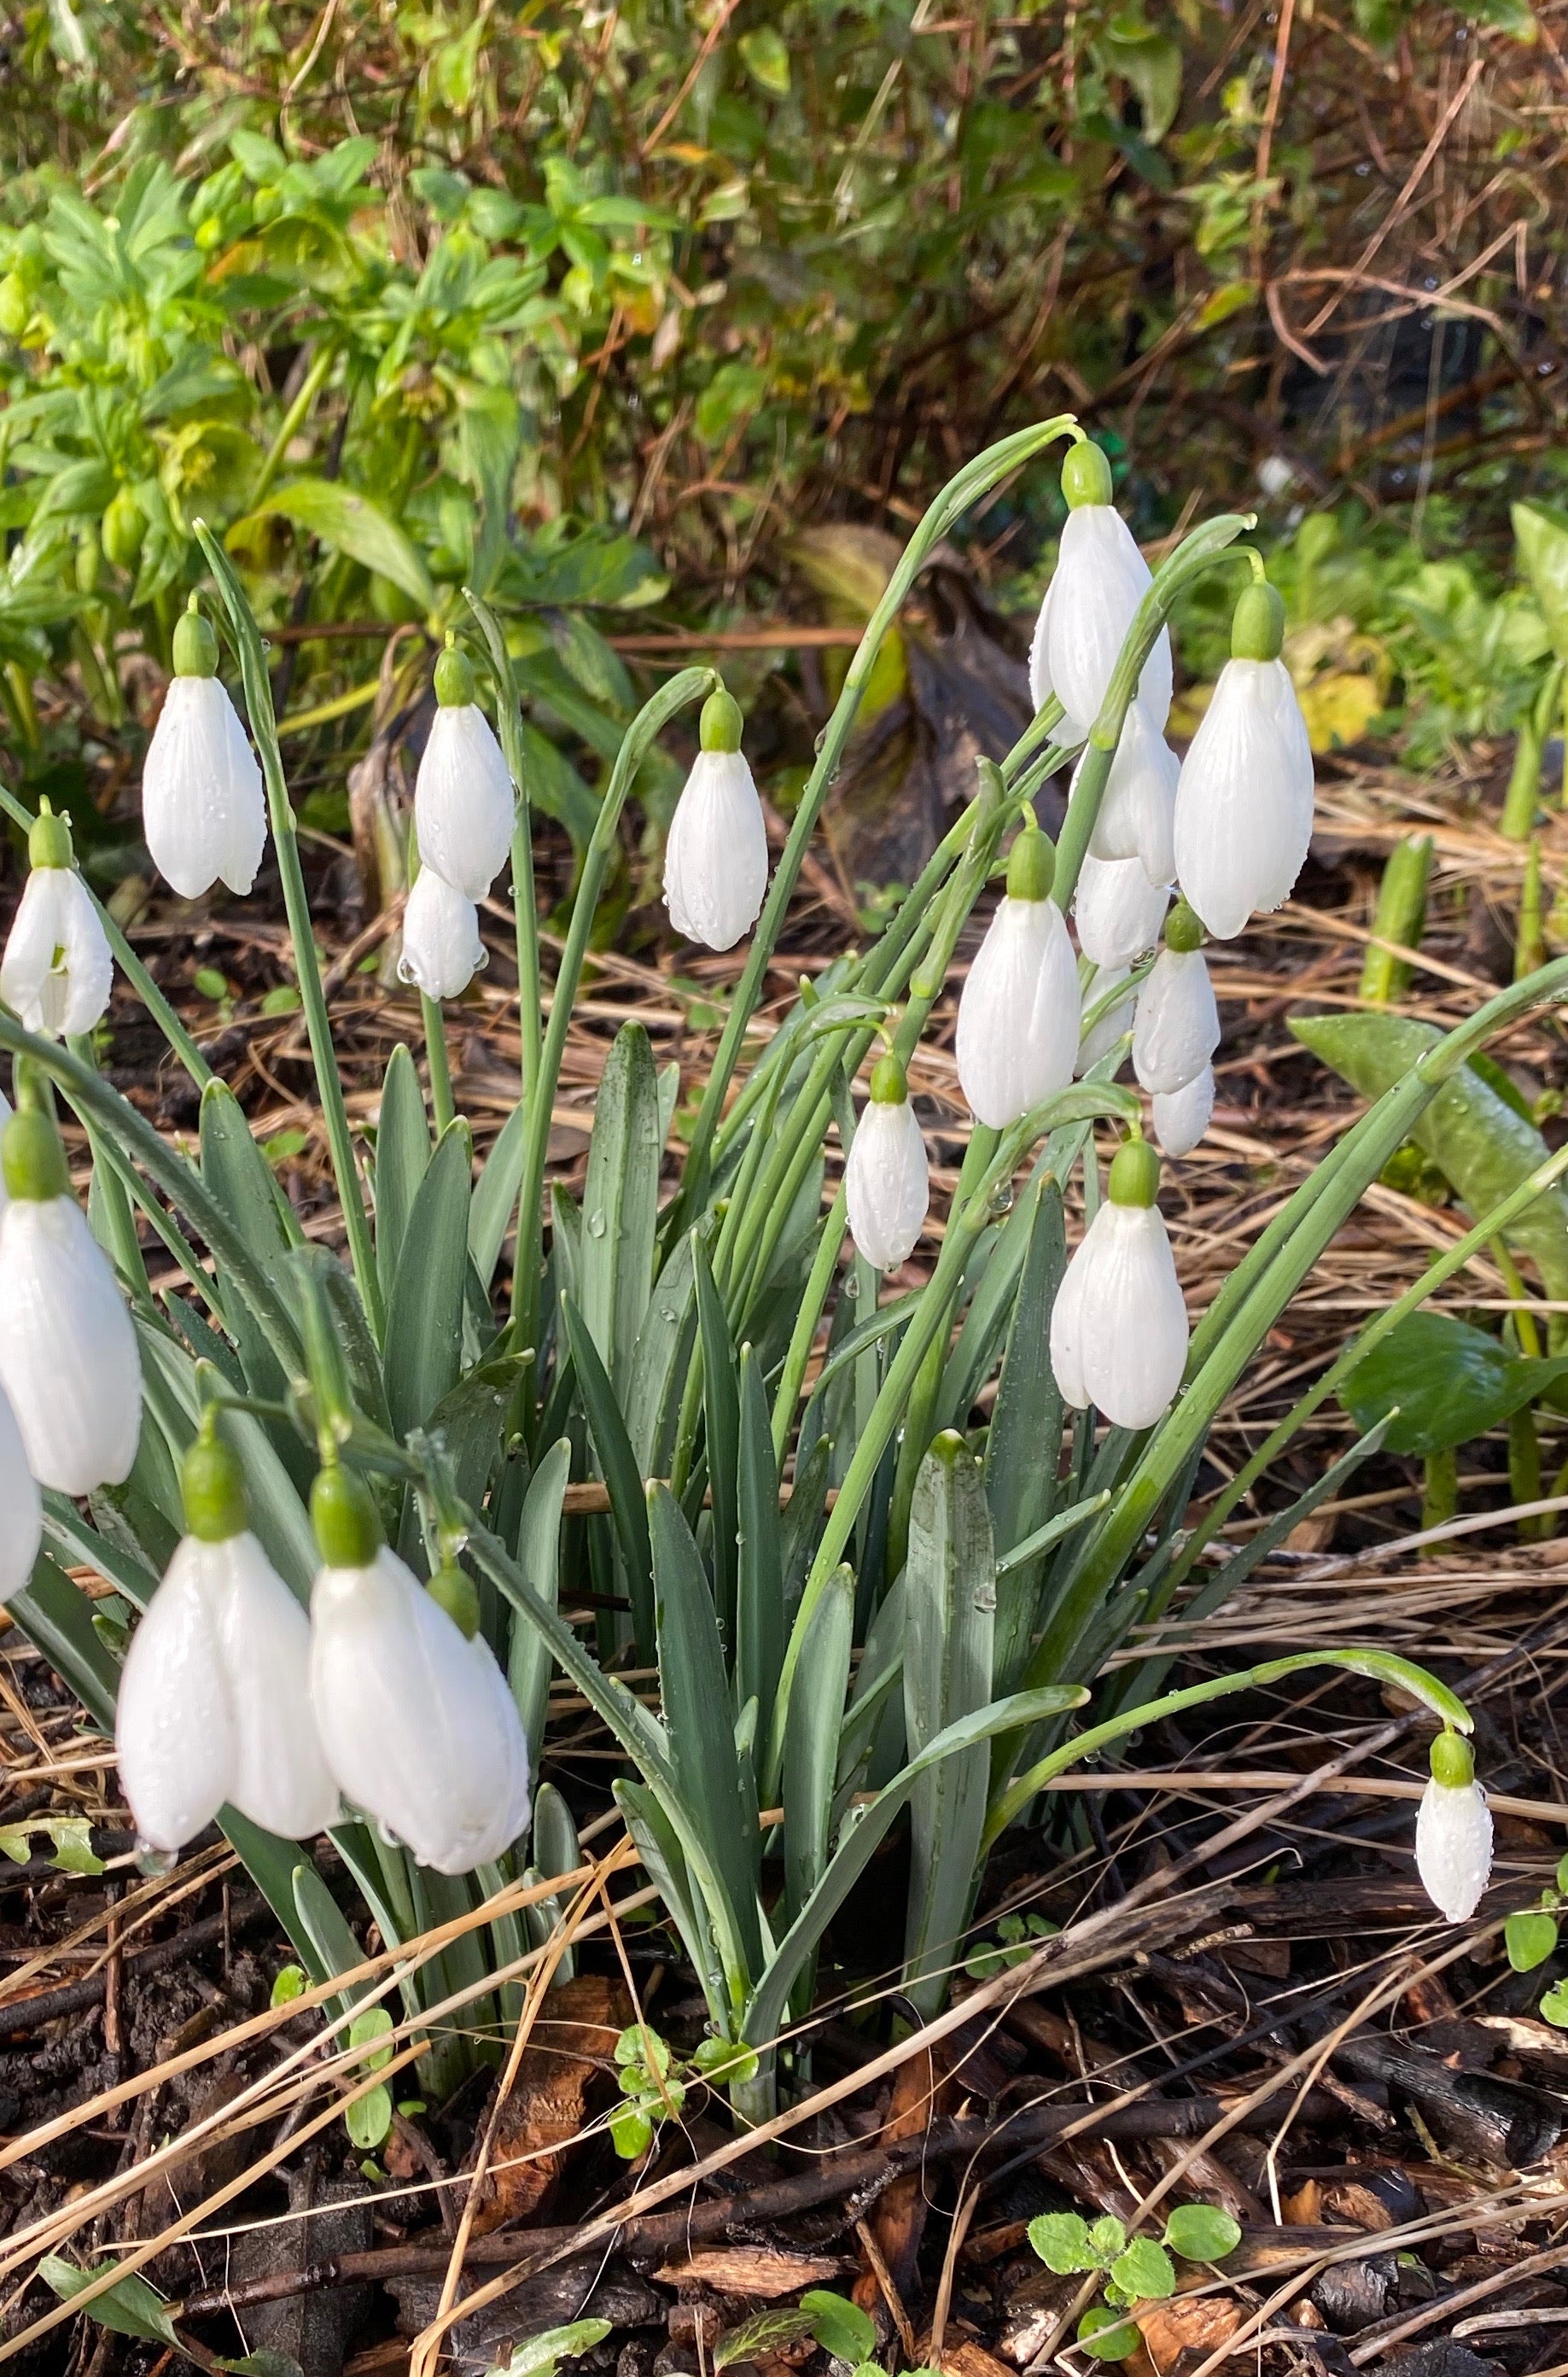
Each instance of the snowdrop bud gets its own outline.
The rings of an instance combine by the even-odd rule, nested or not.
[[[186,1533],[130,1645],[117,1699],[116,1744],[121,1780],[142,1841],[157,1851],[177,1851],[229,1803],[258,1825],[284,1838],[306,1839],[336,1821],[339,1797],[322,1755],[308,1697],[309,1619],[248,1528],[243,1471],[234,1451],[219,1436],[210,1407],[181,1468]]]
[[[1065,713],[1061,740],[1085,739],[1099,713],[1129,627],[1151,581],[1151,574],[1125,522],[1112,506],[1110,466],[1100,449],[1086,440],[1072,447],[1063,466],[1062,485],[1070,510],[1060,543],[1058,562],[1037,623],[1029,662],[1032,695],[1038,709],[1055,693]],[[1162,730],[1170,711],[1173,680],[1169,631],[1162,628],[1140,675],[1137,694],[1156,732]]]
[[[1077,1053],[1081,1010],[1076,965],[1062,913],[1050,895],[1055,856],[1048,838],[1031,822],[1016,839],[1009,859],[1005,890],[963,986],[956,1021],[956,1053],[959,1082],[978,1121],[993,1128],[1004,1128],[1071,1081]]]
[[[141,1374],[135,1331],[110,1265],[70,1192],[63,1148],[50,1117],[26,1104],[4,1128],[3,1164],[9,1200],[0,1217],[0,1380],[21,1433],[30,1469],[39,1483],[75,1497],[125,1479],[135,1460],[141,1422]]]
[[[1079,941],[1085,955],[1100,966],[1127,967],[1157,943],[1170,897],[1169,886],[1152,885],[1140,860],[1099,860],[1090,853],[1084,857],[1074,906]]]
[[[1175,1159],[1188,1153],[1202,1141],[1212,1118],[1216,1094],[1214,1068],[1206,1066],[1184,1088],[1170,1093],[1155,1093],[1152,1100],[1152,1120],[1155,1135],[1164,1153]]]
[[[483,898],[508,857],[514,823],[516,796],[505,759],[490,724],[476,701],[472,669],[464,655],[450,642],[436,664],[435,686],[438,707],[416,776],[415,823],[421,856],[446,883],[473,902]]]
[[[487,963],[488,956],[479,932],[478,913],[474,902],[449,885],[432,865],[422,864],[405,904],[398,972],[401,981],[413,984],[428,997],[437,1000],[455,998],[466,989],[474,973]]]
[[[700,717],[701,749],[682,792],[669,832],[664,861],[663,899],[674,928],[687,938],[719,951],[731,948],[755,922],[767,890],[768,858],[766,827],[754,779],[741,748],[742,716],[732,698],[720,688],[707,699]]]
[[[1115,1002],[1081,1038],[1075,1071],[1076,1079],[1083,1079],[1132,1027],[1134,1010],[1134,994]],[[1084,1005],[1086,1011],[1127,977],[1130,970],[1127,966],[1098,967],[1084,991]]]
[[[923,1229],[930,1204],[929,1168],[924,1141],[909,1100],[905,1071],[891,1053],[879,1059],[871,1078],[870,1098],[855,1133],[846,1165],[845,1182],[849,1229],[858,1251],[878,1271],[895,1271],[909,1258]]]
[[[1181,888],[1210,932],[1225,939],[1239,934],[1252,913],[1275,910],[1288,898],[1308,853],[1313,814],[1313,767],[1309,739],[1292,683],[1280,656],[1284,608],[1277,591],[1259,580],[1246,589],[1238,603],[1232,627],[1232,651],[1181,769],[1175,806],[1174,848]]]
[[[23,1439],[7,1395],[0,1388],[0,1605],[28,1584],[42,1543],[42,1508],[39,1487],[29,1467]]]
[[[1456,1733],[1446,1729],[1432,1741],[1430,1755],[1431,1777],[1420,1805],[1416,1832],[1416,1859],[1420,1879],[1430,1898],[1451,1923],[1466,1922],[1474,1914],[1490,1879],[1492,1858],[1492,1823],[1484,1791],[1475,1778],[1474,1759],[1469,1744]]]
[[[488,1645],[478,1633],[469,1640],[444,1606],[383,1543],[371,1495],[359,1480],[335,1464],[320,1471],[312,1494],[312,1514],[325,1563],[314,1587],[310,1692],[326,1759],[342,1792],[425,1864],[456,1874],[498,1857],[521,1834],[529,1814],[528,1753],[516,1705]]]
[[[1169,1095],[1185,1088],[1207,1067],[1221,1037],[1217,1006],[1202,949],[1202,926],[1184,902],[1174,910],[1166,926],[1165,946],[1139,992],[1133,1044],[1134,1071],[1141,1086],[1150,1093]]]
[[[53,814],[45,799],[30,834],[29,852],[31,869],[14,919],[0,968],[0,995],[29,1030],[55,1036],[86,1034],[94,1028],[108,1006],[113,982],[113,960],[102,923],[74,866],[68,821]]]
[[[1164,1222],[1155,1202],[1159,1176],[1159,1159],[1145,1141],[1125,1141],[1111,1164],[1107,1196],[1066,1269],[1053,1306],[1049,1339],[1052,1372],[1065,1402],[1077,1409],[1093,1404],[1115,1426],[1134,1429],[1149,1427],[1162,1415],[1179,1388],[1187,1354],[1188,1324]]]
[[[1134,701],[1126,715],[1088,846],[1096,857],[1106,861],[1139,859],[1151,887],[1168,886],[1175,875],[1173,839],[1174,798],[1181,764],[1138,702]],[[1087,756],[1087,750],[1074,772],[1074,791]]]
[[[173,675],[143,765],[143,832],[156,868],[182,898],[196,899],[220,879],[241,896],[252,890],[266,842],[266,809],[261,772],[231,699],[217,676],[218,644],[194,597],[173,637]]]

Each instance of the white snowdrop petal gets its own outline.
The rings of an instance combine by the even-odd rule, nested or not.
[[[907,1260],[920,1237],[930,1207],[929,1165],[924,1141],[909,1099],[891,1105],[873,1099],[866,1106],[855,1133],[844,1173],[849,1230],[858,1251],[879,1271],[895,1271]]]
[[[1218,1010],[1206,964],[1202,950],[1183,952],[1164,949],[1138,994],[1133,1045],[1134,1070],[1142,1088],[1153,1093],[1170,1094],[1186,1087],[1206,1068],[1221,1038]]]
[[[85,887],[72,868],[34,867],[29,875],[0,965],[0,997],[13,1008],[28,1029],[55,1036],[87,1034],[96,1026],[107,1008],[113,985],[113,958],[102,926]]]
[[[700,751],[688,776],[671,824],[664,858],[663,898],[673,927],[686,938],[719,951],[729,949],[751,928],[762,908],[769,878],[766,825],[750,767],[742,752]]]
[[[1155,1093],[1152,1102],[1153,1132],[1162,1151],[1170,1157],[1181,1157],[1191,1152],[1204,1138],[1212,1117],[1217,1092],[1213,1065],[1206,1066],[1184,1088],[1170,1093]]]
[[[1165,1412],[1180,1385],[1187,1354],[1188,1324],[1165,1226],[1158,1207],[1121,1206],[1106,1200],[1069,1264],[1052,1313],[1051,1346],[1053,1373],[1065,1400],[1093,1403],[1113,1425],[1134,1429],[1151,1426]]]
[[[1130,707],[1107,781],[1088,847],[1099,860],[1139,860],[1151,887],[1168,886],[1175,875],[1173,838],[1174,798],[1181,763],[1150,722],[1140,701]],[[1074,789],[1085,764],[1086,752],[1074,772]]]
[[[141,1373],[135,1330],[112,1270],[74,1199],[64,1196],[49,1200],[13,1199],[0,1217],[0,1378],[21,1433],[30,1470],[41,1484],[75,1497],[125,1479],[135,1460],[141,1422]]]
[[[423,864],[405,903],[398,969],[399,979],[413,984],[434,1000],[451,999],[459,996],[488,959],[480,933],[476,902],[446,882],[431,863]]]
[[[472,902],[483,898],[508,857],[514,821],[514,793],[505,758],[487,719],[476,703],[439,706],[416,774],[415,827],[421,861]]]
[[[1171,896],[1169,885],[1152,885],[1140,861],[1134,859],[1109,861],[1097,859],[1090,852],[1084,859],[1075,893],[1075,915],[1081,949],[1098,966],[1128,967],[1158,942]]]
[[[1419,1808],[1416,1833],[1416,1860],[1420,1878],[1428,1896],[1451,1923],[1466,1922],[1475,1913],[1490,1877],[1492,1859],[1492,1822],[1482,1787],[1476,1780],[1461,1786],[1446,1786],[1433,1778],[1428,1783]]]
[[[195,900],[220,879],[242,896],[252,890],[266,842],[266,809],[261,772],[231,699],[217,677],[176,676],[172,680],[145,759],[143,782],[143,832],[155,866],[180,896]]]
[[[1004,1128],[1071,1081],[1077,1052],[1081,1009],[1076,965],[1063,918],[1053,900],[1029,901],[1003,896],[959,997],[955,1054],[960,1084],[977,1119],[992,1128]]]
[[[1313,815],[1313,772],[1310,745],[1293,687],[1282,662],[1229,661],[1181,769],[1175,808],[1174,842],[1178,878],[1184,894],[1210,932],[1225,939],[1239,934],[1253,913],[1275,910],[1288,898],[1308,853]]]
[[[4,1603],[28,1584],[42,1542],[42,1508],[39,1487],[29,1468],[23,1439],[7,1395],[0,1387],[0,1603]]]
[[[5,1124],[9,1120],[14,1111],[12,1104],[0,1090],[0,1135],[3,1135]],[[0,1170],[0,1216],[9,1201],[8,1193],[5,1184],[3,1170]]]
[[[228,1798],[247,1818],[286,1839],[307,1839],[336,1821],[339,1796],[323,1755],[309,1697],[310,1619],[252,1533],[244,1532],[220,1543],[188,1544],[198,1559],[204,1592],[234,1714],[236,1756]]]
[[[1075,1071],[1075,1078],[1083,1079],[1132,1027],[1134,1012],[1135,994],[1129,994],[1125,998],[1116,1001],[1081,1038]],[[1098,968],[1084,989],[1083,1001],[1086,1012],[1119,983],[1126,980],[1131,968],[1122,965]]]
[[[527,1751],[515,1703],[482,1637],[469,1642],[396,1556],[384,1547],[372,1566],[357,1570],[324,1570],[315,1582],[312,1605],[311,1699],[327,1766],[344,1794],[437,1870],[459,1873],[499,1855],[524,1829],[529,1805]]]
[[[163,1581],[134,1633],[120,1681],[115,1725],[116,1753],[121,1783],[141,1836],[158,1849],[177,1850],[208,1824],[232,1793],[236,1761],[234,1712],[203,1585],[203,1554],[214,1548],[187,1539],[177,1547]]]
[[[1113,506],[1089,504],[1070,511],[1063,527],[1057,567],[1048,598],[1051,605],[1040,670],[1076,730],[1085,736],[1094,725],[1131,622],[1150,583],[1150,572],[1126,524]],[[1163,729],[1171,704],[1172,678],[1169,632],[1162,629],[1139,678],[1138,696],[1156,731]]]

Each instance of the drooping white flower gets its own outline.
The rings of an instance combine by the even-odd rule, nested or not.
[[[312,1506],[325,1558],[312,1597],[311,1701],[328,1767],[345,1796],[422,1861],[444,1872],[461,1873],[498,1857],[521,1834],[529,1814],[528,1751],[514,1699],[482,1635],[468,1636],[392,1550],[376,1543],[377,1528],[365,1491],[341,1471],[319,1473]]]
[[[1163,1219],[1154,1200],[1158,1182],[1158,1159],[1146,1141],[1124,1143],[1111,1165],[1108,1194],[1068,1265],[1054,1301],[1049,1344],[1053,1375],[1065,1402],[1077,1409],[1094,1404],[1112,1425],[1133,1429],[1149,1427],[1163,1415],[1181,1383],[1189,1342],[1187,1320]]]
[[[1152,1121],[1154,1133],[1163,1153],[1174,1159],[1187,1154],[1203,1140],[1212,1117],[1216,1095],[1216,1081],[1212,1065],[1206,1066],[1183,1088],[1170,1093],[1155,1093],[1152,1100]]]
[[[1030,687],[1037,710],[1055,693],[1065,714],[1061,741],[1084,740],[1096,722],[1129,627],[1152,579],[1130,531],[1111,502],[1111,469],[1099,448],[1087,442],[1073,446],[1063,466],[1063,491],[1070,508],[1061,538],[1057,566],[1038,620],[1030,652]],[[1162,628],[1141,672],[1137,694],[1156,732],[1162,731],[1171,704],[1172,676],[1169,632]]]
[[[1127,712],[1090,839],[1089,850],[1100,861],[1139,860],[1151,887],[1167,887],[1174,878],[1173,816],[1180,763],[1160,733],[1152,726],[1141,703],[1134,700]],[[1074,771],[1075,791],[1089,754],[1086,751]]]
[[[1248,588],[1236,607],[1231,652],[1180,771],[1173,837],[1181,890],[1210,931],[1222,939],[1236,936],[1253,913],[1276,910],[1289,896],[1307,855],[1313,817],[1313,768],[1309,738],[1291,680],[1279,656],[1284,611],[1275,590],[1260,583]]]
[[[4,1129],[14,1110],[4,1092],[0,1090],[0,1142],[3,1142]],[[0,1164],[0,1215],[2,1215],[8,1198],[8,1192],[5,1186],[3,1164]]]
[[[70,1193],[64,1153],[51,1119],[26,1106],[5,1126],[3,1154],[9,1200],[0,1217],[0,1380],[21,1433],[30,1469],[40,1484],[76,1497],[126,1478],[136,1457],[141,1421],[141,1373],[134,1328],[111,1267]]]
[[[1180,905],[1167,924],[1166,943],[1138,994],[1133,1045],[1134,1069],[1142,1088],[1167,1096],[1185,1088],[1208,1066],[1221,1036],[1216,1000],[1201,945],[1201,931],[1191,910]]]
[[[1475,1777],[1473,1754],[1467,1742],[1455,1733],[1445,1731],[1435,1738],[1431,1749],[1431,1776],[1419,1809],[1416,1832],[1416,1862],[1422,1887],[1451,1923],[1467,1922],[1479,1903],[1491,1874],[1493,1844],[1492,1822],[1484,1790]]]
[[[480,933],[476,902],[448,884],[432,865],[422,864],[405,904],[398,972],[401,980],[416,985],[427,997],[438,1000],[459,997],[488,959]]]
[[[903,1067],[889,1055],[879,1061],[872,1075],[870,1099],[858,1124],[846,1165],[845,1184],[849,1231],[859,1252],[878,1271],[895,1271],[909,1258],[924,1226],[930,1204],[929,1165],[923,1138],[909,1102]]]
[[[1084,859],[1076,890],[1074,911],[1081,949],[1098,966],[1128,967],[1158,942],[1170,896],[1170,887],[1151,884],[1139,859],[1107,861],[1095,858],[1091,851]]]
[[[0,1605],[28,1584],[42,1543],[42,1507],[39,1487],[29,1467],[22,1437],[6,1393],[0,1387]]]
[[[1004,1128],[1071,1081],[1077,1055],[1081,1010],[1076,964],[1062,913],[1049,894],[1052,859],[1050,843],[1038,828],[1028,827],[1017,836],[1009,861],[1006,889],[964,984],[956,1019],[956,1055],[959,1082],[977,1119],[992,1128]]]
[[[107,1009],[113,985],[113,958],[102,923],[73,864],[71,838],[67,820],[51,813],[46,802],[29,836],[30,868],[0,963],[0,996],[29,1030],[56,1037],[90,1033]]]
[[[1136,995],[1130,993],[1126,997],[1116,1001],[1081,1038],[1075,1071],[1075,1078],[1083,1079],[1132,1027]],[[1130,968],[1123,966],[1098,967],[1084,991],[1085,1012],[1128,977]]]
[[[155,866],[181,898],[196,899],[220,879],[241,896],[251,891],[266,842],[266,809],[261,772],[233,704],[217,675],[218,649],[211,627],[194,608],[180,618],[173,639],[174,672],[143,766],[143,833]]]
[[[186,1532],[132,1641],[118,1692],[115,1736],[121,1781],[143,1841],[155,1849],[177,1852],[227,1804],[281,1838],[306,1839],[336,1821],[339,1801],[317,1738],[308,1695],[310,1626],[306,1614],[247,1528],[243,1475],[236,1456],[208,1425],[186,1454],[182,1475]]]
[[[766,824],[752,772],[741,748],[742,713],[731,696],[719,689],[707,699],[700,719],[701,747],[680,796],[666,842],[662,894],[672,926],[685,938],[717,950],[728,950],[750,929],[761,910],[769,878]]]
[[[438,705],[415,780],[415,829],[422,862],[472,902],[483,898],[507,860],[515,818],[515,792],[505,758],[487,719],[475,701],[473,673],[465,656],[449,645],[436,664],[435,686]]]

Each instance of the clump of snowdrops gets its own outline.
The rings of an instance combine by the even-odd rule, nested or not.
[[[402,1987],[438,2086],[506,2029],[539,1922],[512,1886],[575,1863],[571,1814],[538,1773],[549,1677],[562,1669],[619,1745],[618,1808],[699,1979],[736,2108],[770,2106],[827,1929],[906,1810],[911,1854],[901,1987],[929,2013],[962,1960],[989,1845],[1010,1825],[1051,1822],[1051,1782],[1161,1714],[1324,1662],[1400,1682],[1438,1721],[1417,1856],[1443,1912],[1465,1920],[1487,1881],[1491,1830],[1459,1702],[1425,1671],[1375,1649],[1306,1654],[1169,1692],[1165,1678],[1185,1633],[1381,1439],[1374,1431],[1228,1561],[1197,1566],[1229,1509],[1378,1336],[1531,1200],[1526,1182],[1347,1348],[1195,1527],[1182,1528],[1208,1426],[1295,1288],[1443,1081],[1511,1017],[1568,991],[1568,965],[1550,967],[1491,1002],[1359,1120],[1272,1220],[1191,1332],[1158,1202],[1162,1175],[1208,1128],[1219,1025],[1204,949],[1289,896],[1312,830],[1313,764],[1281,649],[1282,610],[1236,515],[1200,527],[1151,575],[1118,512],[1104,458],[1066,416],[1003,441],[960,472],[924,518],[864,634],[772,878],[740,709],[707,667],[675,675],[634,719],[603,793],[547,1009],[541,1005],[525,744],[505,629],[481,603],[436,664],[437,717],[421,767],[400,972],[420,994],[424,1054],[394,1052],[374,1128],[355,1139],[345,1109],[258,633],[226,554],[203,532],[217,602],[184,617],[143,785],[148,847],[183,896],[249,892],[271,833],[341,1210],[342,1255],[307,1242],[239,1109],[78,875],[63,819],[30,819],[30,872],[0,970],[0,1041],[16,1063],[0,1237],[0,1588],[116,1743],[146,1858],[167,1863],[216,1817],[321,1982],[361,1954],[304,1843],[327,1832],[388,1944],[487,1908]],[[1030,656],[1036,718],[1015,748],[980,760],[975,794],[878,938],[819,973],[766,1037],[755,1029],[765,973],[880,643],[925,558],[970,502],[1063,437],[1068,520]],[[629,790],[656,736],[690,710],[701,744],[670,834],[663,889],[673,930],[719,950],[750,938],[678,1173],[665,1160],[680,1081],[628,1022],[605,1065],[581,1205],[545,1177],[551,1111],[572,1009]],[[523,1048],[517,1105],[481,1165],[453,1101],[441,1013],[482,961],[475,903],[511,869]],[[972,914],[986,923],[957,1007],[956,1070],[974,1119],[945,1225],[917,1285],[896,1280],[927,1232],[930,1180],[910,1070]],[[199,1151],[173,1148],[101,1080],[90,1050],[118,963],[202,1090]],[[1207,571],[1237,581],[1231,657],[1181,765],[1167,746],[1172,602]],[[66,1566],[96,1569],[124,1599],[126,1628],[93,1624]],[[68,1180],[55,1103],[81,1121],[93,1160],[85,1213]],[[1064,827],[1053,848],[1032,795],[1076,754]],[[1076,1173],[1086,1218],[1070,1255],[1064,1194]],[[220,675],[220,626],[238,662],[241,712]],[[152,1287],[146,1242],[171,1256],[179,1284]],[[570,1480],[600,1488],[587,1515],[564,1517]],[[655,1666],[655,1706],[616,1672]],[[1136,1622],[1142,1656],[1101,1676]]]

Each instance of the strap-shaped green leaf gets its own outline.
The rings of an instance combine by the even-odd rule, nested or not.
[[[798,1691],[792,1696],[785,1740],[783,1784],[786,1923],[792,1922],[811,1895],[826,1869],[845,1698],[849,1681],[854,1611],[854,1578],[847,1565],[838,1570],[816,1607],[802,1642]]]
[[[780,1511],[766,1396],[753,1347],[741,1348],[738,1416],[737,1502],[738,1545],[735,1665],[735,1701],[740,1707],[755,1699],[759,1738],[766,1739],[773,1698],[782,1663],[785,1635],[784,1590]]]
[[[540,1600],[554,1610],[559,1600],[561,1518],[571,1465],[571,1440],[564,1436],[549,1448],[529,1482],[518,1526],[517,1560]],[[552,1660],[549,1645],[528,1623],[513,1619],[507,1674],[529,1746],[531,1771],[536,1773],[543,1737]],[[535,1863],[541,1863],[537,1837],[539,1810],[536,1805]]]
[[[488,1292],[514,1212],[521,1177],[525,1145],[525,1109],[520,1102],[508,1117],[483,1164],[472,1195],[469,1217],[469,1252],[481,1284]]]
[[[661,1142],[657,1080],[650,1042],[643,1025],[629,1021],[621,1027],[606,1062],[596,1103],[583,1200],[577,1287],[581,1312],[612,1381],[624,1390],[652,1284]]]
[[[622,1778],[612,1786],[644,1867],[659,1891],[702,1984],[711,2012],[721,2025],[728,2023],[731,2010],[724,1975],[714,1952],[713,1937],[700,1896],[695,1893],[677,1835],[665,1818],[658,1795],[643,1785]]]
[[[1042,1454],[1060,1441],[1063,1408],[1049,1356],[1050,1317],[1067,1258],[1061,1193],[1053,1180],[1045,1178],[1020,1203],[1029,1233],[987,1440],[984,1480],[999,1559],[1048,1524],[1054,1506],[1057,1463]],[[1044,1555],[1039,1555],[998,1578],[993,1677],[998,1690],[1011,1689],[1023,1670],[1035,1621]]]
[[[687,1374],[697,1329],[694,1263],[694,1236],[710,1240],[714,1226],[709,1216],[695,1234],[683,1234],[675,1240],[658,1276],[646,1310],[623,1400],[626,1429],[642,1475],[669,1475],[679,1416],[680,1383]]]
[[[694,1250],[707,1463],[712,1511],[713,1593],[721,1640],[733,1644],[738,1550],[737,1473],[739,1444],[739,1405],[736,1353],[724,1309],[705,1252],[699,1244]]]
[[[413,1201],[387,1308],[385,1357],[386,1399],[393,1427],[401,1438],[425,1422],[458,1378],[468,1257],[470,1146],[467,1125],[459,1119],[444,1131]]]
[[[634,1630],[641,1656],[651,1654],[655,1634],[653,1576],[647,1514],[643,1485],[623,1420],[596,1347],[575,1303],[569,1296],[562,1299],[560,1309],[582,1403],[611,1501],[611,1517],[625,1567],[633,1610]]]
[[[401,1043],[393,1051],[383,1080],[375,1146],[374,1180],[374,1217],[376,1257],[384,1300],[390,1306],[410,1219],[431,1159],[432,1149],[423,1096],[410,1051]]]

